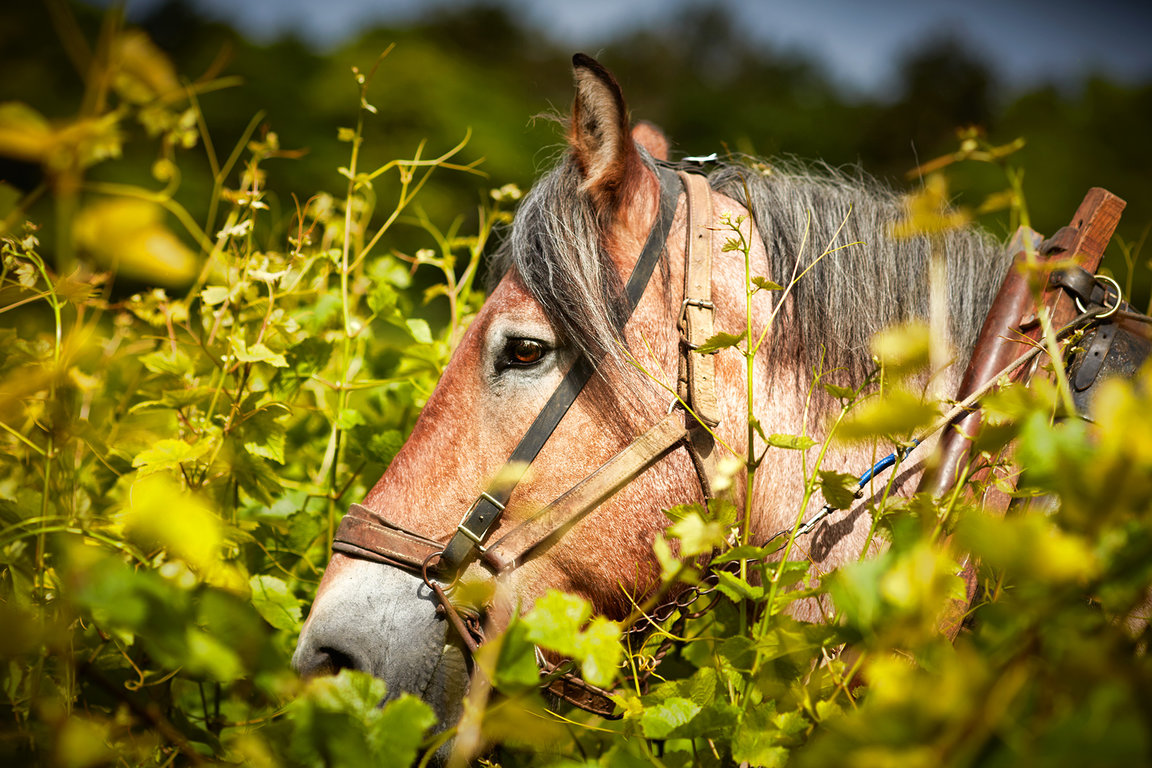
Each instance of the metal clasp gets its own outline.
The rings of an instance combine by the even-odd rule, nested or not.
[[[506,506],[487,492],[487,491],[483,491],[466,514],[462,517],[456,529],[456,531],[472,541],[481,554],[486,553],[486,549],[483,545],[482,540],[479,536],[465,526],[466,523],[482,500],[486,500],[501,512],[506,510]]]
[[[1116,313],[1123,303],[1122,289],[1116,280],[1106,275],[1098,274],[1093,277],[1097,283],[1102,280],[1111,283],[1116,289],[1116,304],[1106,311],[1095,316],[1097,320],[1106,318]],[[1086,307],[1082,304],[1079,297],[1073,296],[1076,307],[1083,313],[1088,311]],[[1106,298],[1108,294],[1107,288],[1104,288]]]

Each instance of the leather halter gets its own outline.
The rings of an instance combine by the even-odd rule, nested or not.
[[[543,544],[553,542],[578,521],[682,443],[688,448],[706,497],[710,497],[714,474],[714,443],[708,430],[719,422],[712,357],[691,352],[713,334],[713,306],[711,300],[712,210],[711,191],[704,177],[657,167],[661,189],[660,206],[655,222],[625,288],[627,313],[617,330],[620,334],[643,294],[668,239],[683,184],[688,202],[685,292],[679,319],[682,342],[678,396],[683,409],[674,409],[591,474],[487,547],[484,543],[495,528],[517,482],[549,438],[594,371],[592,364],[581,357],[574,363],[497,476],[502,480],[489,486],[472,505],[448,542],[436,541],[397,526],[377,512],[353,503],[334,534],[333,551],[413,571],[425,579],[430,568],[442,579],[452,579],[475,551],[494,572],[504,573],[520,565]],[[435,589],[442,602],[448,602],[441,589]],[[444,604],[450,618],[455,614],[450,605]]]

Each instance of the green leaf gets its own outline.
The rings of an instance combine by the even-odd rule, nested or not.
[[[249,582],[252,593],[252,603],[260,615],[275,628],[295,634],[299,633],[302,622],[302,601],[291,592],[286,582],[275,576],[261,574],[250,577]]]
[[[767,438],[768,444],[773,447],[791,450],[806,450],[820,443],[805,435],[793,435],[774,433]]]
[[[175,468],[184,462],[194,461],[205,454],[212,446],[210,440],[202,440],[191,444],[179,439],[163,439],[154,443],[151,448],[146,449],[135,456],[132,462],[133,467],[142,470],[141,474]]]
[[[874,629],[881,611],[880,582],[888,566],[886,554],[879,557],[850,563],[842,566],[827,580],[829,592],[838,610],[843,614],[848,625],[859,632],[870,634]]]
[[[384,706],[368,723],[370,730],[370,742],[374,755],[373,764],[384,766],[406,766],[414,764],[424,739],[424,733],[437,722],[436,716],[428,705],[415,696],[404,694]]]
[[[872,340],[871,347],[873,355],[888,372],[899,376],[914,372],[928,365],[931,342],[931,335],[927,325],[921,322],[915,322],[886,329],[876,334]]]
[[[287,407],[280,403],[270,403],[244,416],[237,428],[237,435],[245,450],[254,455],[269,459],[281,464],[285,461],[285,440],[286,428],[279,420],[290,414]],[[260,398],[256,397],[248,402],[253,403]]]
[[[614,682],[623,653],[623,649],[620,642],[620,628],[618,624],[598,615],[591,622],[585,631],[580,635],[578,656],[581,660],[581,667],[584,678],[595,686],[608,687]]]
[[[716,565],[737,560],[745,559],[750,560],[758,560],[769,554],[766,548],[748,545],[746,546],[738,546],[719,554],[712,559],[712,564]]]
[[[214,306],[222,303],[230,296],[230,289],[226,286],[210,286],[201,291],[201,301],[206,306]]]
[[[433,339],[429,325],[425,320],[417,318],[410,318],[405,321],[406,325],[414,340],[421,344],[431,344]]]
[[[755,766],[762,766],[766,768],[779,768],[787,764],[788,751],[779,744],[780,733],[775,721],[777,717],[775,701],[770,701],[759,707],[750,708],[743,714],[732,740],[732,760]]]
[[[188,627],[187,654],[183,661],[183,666],[193,674],[202,673],[217,681],[228,682],[239,679],[244,673],[244,666],[238,654],[230,647],[209,633],[194,627]]]
[[[783,290],[783,286],[759,276],[753,276],[751,282],[760,290],[778,291]]]
[[[905,437],[933,423],[938,416],[937,406],[901,388],[890,388],[882,398],[873,398],[859,404],[849,413],[836,431],[837,438],[848,442],[861,441],[877,437],[893,439]]]
[[[720,571],[716,573],[718,578],[717,589],[735,603],[745,600],[758,601],[764,599],[765,593],[763,586],[752,585],[738,576],[727,571]]]
[[[591,614],[591,607],[588,602],[578,597],[555,590],[549,590],[546,594],[537,600],[532,610],[522,620],[528,631],[528,639],[534,643],[568,656],[576,656],[579,649],[578,635]]]
[[[533,689],[540,685],[540,670],[536,659],[535,646],[529,638],[527,629],[520,620],[514,620],[500,637],[497,656],[494,662],[494,682],[497,688],[507,693]]]
[[[856,495],[858,483],[858,478],[850,474],[826,470],[822,470],[818,473],[820,490],[826,502],[835,509],[849,509],[856,500]]]
[[[709,354],[727,348],[734,347],[740,342],[745,339],[745,335],[736,335],[723,332],[719,332],[709,338],[694,351],[700,354]]]
[[[686,724],[700,712],[702,707],[689,699],[678,697],[671,697],[657,704],[645,708],[639,719],[641,728],[646,738],[654,739],[665,739],[678,728]]]
[[[266,363],[275,367],[284,368],[289,365],[283,354],[274,352],[262,343],[258,343],[249,348],[241,337],[233,337],[231,341],[233,353],[238,361],[246,363]]]
[[[173,352],[168,345],[164,345],[160,350],[143,355],[139,359],[146,369],[155,373],[173,374],[177,376],[193,372],[194,364],[191,358],[182,347]]]
[[[837,385],[829,382],[822,382],[822,386],[827,393],[836,398],[842,401],[851,401],[855,399],[858,392],[854,389]]]
[[[367,298],[368,305],[373,313],[383,318],[389,318],[396,309],[399,296],[394,287],[384,280],[377,280]]]
[[[339,412],[336,421],[336,425],[339,429],[347,431],[359,426],[367,424],[365,417],[359,410],[353,409],[345,409]]]

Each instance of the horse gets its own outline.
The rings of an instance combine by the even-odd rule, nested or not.
[[[526,194],[491,264],[496,285],[456,349],[406,443],[358,507],[356,520],[392,543],[385,557],[354,536],[330,558],[292,661],[305,676],[355,668],[386,680],[390,696],[409,691],[428,702],[444,725],[458,720],[469,681],[469,650],[438,605],[436,589],[455,575],[484,579],[500,568],[507,598],[486,608],[486,622],[497,629],[552,588],[590,600],[596,613],[618,621],[661,584],[653,540],[669,523],[664,511],[680,503],[705,501],[722,443],[741,453],[749,437],[748,391],[761,432],[824,437],[834,397],[810,386],[814,372],[849,387],[861,381],[873,365],[868,340],[880,329],[929,315],[929,270],[933,259],[944,259],[947,338],[955,356],[935,380],[943,392],[953,392],[1010,260],[1004,247],[972,227],[928,237],[893,238],[891,224],[903,215],[901,197],[857,172],[751,159],[719,161],[704,175],[692,169],[699,198],[690,202],[669,164],[669,140],[646,121],[633,125],[620,86],[604,66],[579,53],[573,60],[575,94],[562,158]],[[708,356],[712,443],[703,448],[686,439],[664,446],[637,471],[583,505],[579,514],[518,550],[514,563],[493,563],[491,543],[520,529],[661,423],[695,419],[675,397],[684,359],[699,360],[683,330],[683,314],[705,308],[716,330],[733,334],[768,332],[751,365],[731,346]],[[727,492],[739,508],[751,496],[750,541],[792,526],[805,494],[803,451],[787,451],[760,468],[750,489],[737,474]],[[872,519],[865,501],[822,523],[800,553],[819,575],[861,555]],[[526,462],[508,464],[537,422],[580,370],[584,378]],[[876,459],[870,446],[832,444],[822,467],[857,474]],[[704,299],[691,294],[687,252],[694,238],[711,265]],[[894,491],[912,493],[925,466],[919,459],[900,465]],[[821,621],[831,606],[803,600],[792,608],[799,619]],[[759,290],[748,296],[746,269],[789,290]],[[429,578],[428,565],[455,548],[451,568]],[[747,241],[747,252],[725,244],[739,230]],[[636,287],[641,268],[653,275]]]

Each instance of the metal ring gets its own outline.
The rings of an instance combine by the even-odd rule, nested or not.
[[[435,558],[439,558],[443,556],[446,550],[442,550],[431,554],[423,561],[421,568],[421,574],[425,585],[430,589],[434,589],[431,583],[432,578],[428,574],[429,563]],[[462,572],[458,569],[451,581],[447,586],[443,588],[447,594],[453,591],[459,580]]]
[[[1116,290],[1116,302],[1114,306],[1106,312],[1096,315],[1095,319],[1103,319],[1109,317],[1117,312],[1123,302],[1122,293],[1122,289],[1116,280],[1111,277],[1106,275],[1099,274],[1094,276],[1096,281],[1104,280],[1112,284]],[[1074,297],[1075,304],[1081,313],[1089,311],[1083,305],[1078,297]],[[1107,289],[1105,293],[1107,296]]]

